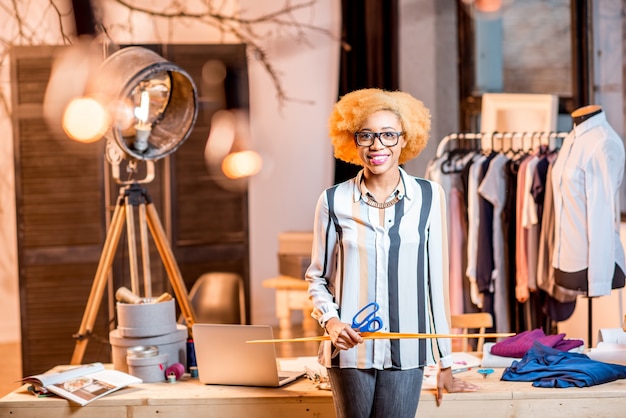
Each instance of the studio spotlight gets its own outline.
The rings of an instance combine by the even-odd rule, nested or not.
[[[191,133],[197,116],[197,90],[192,80],[186,72],[149,49],[132,46],[121,49],[110,55],[88,79],[85,90],[86,101],[66,108],[63,127],[72,139],[92,140],[100,131],[107,140],[105,156],[112,166],[112,175],[119,184],[123,184],[111,220],[92,287],[79,331],[75,334],[76,344],[70,364],[81,364],[89,337],[92,331],[122,230],[126,226],[127,232],[131,291],[139,296],[141,289],[137,256],[134,212],[136,208],[139,215],[140,239],[144,297],[151,298],[151,285],[148,229],[152,234],[153,240],[159,252],[190,334],[195,319],[186,288],[169,242],[147,189],[139,185],[153,179],[155,161],[173,153]],[[138,161],[145,161],[147,175],[142,179],[132,178],[126,181],[120,180],[120,165],[124,159],[128,159],[128,167],[134,175]],[[87,104],[99,103],[94,109],[101,108],[106,113],[104,128],[99,128],[101,121],[89,116]],[[83,124],[78,123],[81,113],[84,120],[93,123],[92,130],[85,130]]]
[[[131,46],[116,51],[103,62],[99,69],[89,80],[86,87],[86,95],[98,101],[108,112],[111,118],[111,124],[105,136],[116,144],[127,158],[139,160],[158,160],[174,152],[185,140],[193,128],[197,115],[197,89],[191,77],[181,68],[148,49],[136,46]]]

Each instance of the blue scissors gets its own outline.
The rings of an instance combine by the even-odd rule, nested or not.
[[[370,302],[362,308],[354,315],[351,326],[357,331],[362,332],[375,332],[380,330],[383,326],[383,319],[375,314],[380,308],[378,303],[374,302]],[[366,315],[361,319],[358,318],[364,314]]]

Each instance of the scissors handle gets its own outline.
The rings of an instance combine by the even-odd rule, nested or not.
[[[376,313],[380,308],[377,302],[370,302],[358,311],[354,316],[352,322],[352,328],[360,332],[375,332],[379,330],[383,327],[382,319],[378,316],[376,316]],[[363,319],[359,321],[359,317],[364,311],[371,309],[371,312],[367,313]]]
[[[366,324],[359,329],[359,331],[364,332],[375,332],[379,331],[382,327],[383,325],[382,320],[381,318],[376,316],[376,317],[371,318]]]

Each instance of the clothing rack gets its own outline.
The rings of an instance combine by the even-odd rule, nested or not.
[[[441,157],[444,153],[452,151],[496,151],[505,152],[509,151],[518,152],[530,152],[542,145],[547,146],[549,150],[558,150],[560,147],[564,138],[568,135],[568,132],[504,132],[482,133],[462,132],[449,134],[442,138],[438,145],[436,153],[436,157]]]
[[[547,151],[558,151],[569,132],[552,132],[495,132],[491,133],[473,132],[462,132],[452,133],[442,138],[437,146],[436,155],[437,159],[448,154],[448,158],[468,152],[481,152],[528,153],[540,150],[543,145]],[[588,298],[587,303],[587,343],[591,346],[593,335],[592,298]],[[442,164],[442,170],[446,168],[446,164]],[[450,172],[454,172],[453,168]]]

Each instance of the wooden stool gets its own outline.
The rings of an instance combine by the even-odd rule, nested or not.
[[[280,338],[290,338],[292,324],[291,315],[293,310],[298,310],[302,311],[303,317],[303,328],[305,335],[319,335],[319,325],[311,315],[313,308],[307,292],[308,284],[305,280],[287,276],[279,276],[274,278],[263,280],[263,287],[270,288],[274,288],[276,292],[276,300],[275,304],[276,315],[279,320]]]

